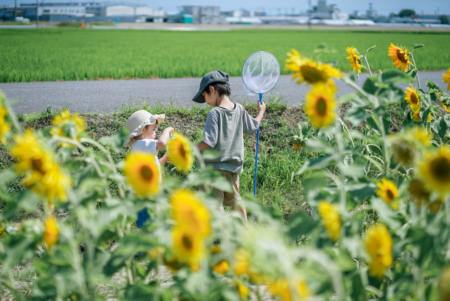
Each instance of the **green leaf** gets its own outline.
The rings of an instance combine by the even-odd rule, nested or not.
[[[447,135],[449,126],[447,122],[444,117],[441,117],[439,122],[438,125],[438,134],[440,138],[444,140],[445,136]]]
[[[366,200],[372,196],[374,195],[375,189],[373,186],[374,185],[367,184],[349,191],[350,197],[350,198],[358,201],[362,201]]]
[[[291,217],[287,222],[288,226],[288,233],[289,237],[295,241],[300,236],[308,234],[309,232],[317,226],[317,222],[308,214],[305,212],[299,212]]]
[[[383,82],[397,83],[398,82],[410,82],[412,81],[412,77],[409,75],[408,74],[396,69],[390,69],[392,70],[388,70],[382,73],[381,78]]]
[[[368,77],[365,81],[362,87],[362,89],[366,92],[370,94],[375,95],[378,90],[378,86],[377,88],[375,81],[375,78]]]
[[[395,219],[397,214],[397,213],[387,206],[387,204],[382,201],[382,200],[378,198],[374,198],[371,203],[373,208],[377,213],[381,221],[387,225],[390,229],[397,229],[401,226],[400,222]]]
[[[351,300],[359,301],[363,301],[367,300],[366,290],[361,278],[361,275],[359,271],[357,271],[352,274],[351,279],[352,288],[350,294]]]

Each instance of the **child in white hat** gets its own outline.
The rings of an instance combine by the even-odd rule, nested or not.
[[[154,115],[145,110],[140,110],[133,113],[127,120],[127,126],[129,134],[128,146],[131,152],[140,152],[149,153],[157,156],[159,150],[163,150],[166,146],[169,139],[175,128],[170,127],[166,128],[158,139],[156,139],[156,132],[160,123],[164,121],[166,115]],[[149,219],[147,208],[144,208],[138,212],[137,216],[136,225],[138,228],[142,228]],[[159,158],[159,162],[162,166],[167,160],[167,154]]]
[[[131,152],[144,152],[153,154],[157,156],[159,150],[163,150],[166,146],[169,139],[174,130],[174,127],[169,127],[164,130],[158,140],[156,137],[156,133],[159,125],[165,120],[165,114],[158,115],[154,115],[145,110],[140,110],[133,113],[127,120],[127,126],[129,133],[129,139],[128,146]],[[167,160],[167,155],[165,155],[158,160],[163,165]]]

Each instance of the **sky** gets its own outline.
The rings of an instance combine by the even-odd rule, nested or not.
[[[397,12],[403,8],[413,8],[419,13],[434,13],[437,11],[442,14],[450,14],[450,0],[405,0],[401,1],[395,0],[329,0],[326,2],[337,4],[340,9],[349,13],[355,10],[366,11],[371,1],[375,9],[382,14],[388,14],[392,12]],[[233,9],[238,8],[253,9],[269,9],[276,10],[279,8],[287,9],[294,8],[304,11],[308,8],[308,0],[225,0],[227,1],[219,0],[146,0],[145,2],[152,6],[158,7],[162,7],[169,10],[175,10],[178,6],[186,4],[220,5],[222,9]],[[310,0],[313,5],[317,3],[317,0]]]
[[[301,11],[306,11],[308,7],[308,0],[112,0],[118,2],[135,4],[138,3],[144,3],[153,7],[158,7],[163,8],[169,11],[176,11],[178,6],[191,4],[198,5],[216,5],[220,6],[222,10],[228,10],[241,8],[253,10],[265,10],[273,13],[282,12],[291,12],[294,8],[296,12]],[[427,13],[450,14],[450,0],[405,0],[401,1],[397,0],[328,0],[328,3],[332,3],[337,4],[339,8],[345,12],[350,13],[356,10],[362,12],[366,11],[370,2],[372,2],[375,10],[380,14],[386,15],[392,12],[397,12],[403,8],[412,8],[418,13]],[[0,6],[3,4],[13,4],[15,0],[0,0]],[[73,0],[38,0],[41,2],[56,2],[71,1]],[[313,5],[317,4],[317,0],[310,0]],[[20,2],[31,2],[28,0],[17,0]],[[109,0],[99,0],[107,2]]]

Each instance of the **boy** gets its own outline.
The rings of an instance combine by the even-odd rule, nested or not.
[[[213,160],[208,160],[206,163],[222,173],[222,175],[230,181],[233,188],[233,192],[221,192],[221,197],[224,205],[239,211],[245,222],[247,219],[247,213],[245,208],[238,204],[239,194],[239,176],[242,171],[244,156],[244,146],[243,133],[250,133],[256,131],[260,124],[265,114],[266,106],[264,103],[258,105],[258,114],[254,119],[241,105],[230,100],[231,90],[229,83],[229,76],[222,71],[216,70],[207,74],[202,78],[198,92],[192,100],[199,103],[205,102],[214,108],[208,114],[205,124],[204,133],[204,140],[198,146],[200,151],[208,149],[214,150],[219,154],[217,158]]]

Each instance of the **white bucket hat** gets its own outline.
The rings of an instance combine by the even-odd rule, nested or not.
[[[135,112],[128,118],[127,122],[127,126],[129,134],[129,139],[141,135],[143,130],[147,125],[151,125],[162,122],[165,118],[165,114],[154,115],[145,110],[140,110]]]

